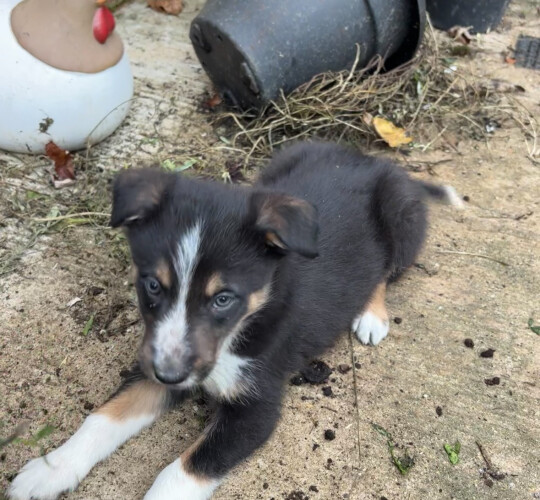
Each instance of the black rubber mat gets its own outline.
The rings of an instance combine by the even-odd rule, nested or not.
[[[526,36],[520,35],[517,41],[515,52],[516,65],[523,67],[535,69],[540,69],[540,38]]]

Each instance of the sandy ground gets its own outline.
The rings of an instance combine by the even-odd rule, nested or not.
[[[402,161],[430,167],[414,176],[454,185],[469,200],[463,212],[440,206],[432,206],[430,236],[417,264],[399,283],[389,289],[388,304],[393,319],[390,337],[377,348],[363,347],[346,335],[324,359],[334,370],[328,383],[334,396],[323,396],[322,386],[290,386],[285,397],[282,421],[269,443],[232,474],[216,493],[216,499],[513,499],[540,498],[540,338],[526,326],[532,316],[540,324],[540,166],[529,159],[522,129],[510,124],[496,131],[489,143],[444,137],[425,153],[417,150]],[[8,435],[20,422],[30,422],[30,434],[50,423],[57,429],[36,447],[14,444],[0,451],[0,492],[29,458],[59,445],[77,428],[88,413],[103,402],[121,381],[121,372],[130,366],[141,334],[133,289],[129,284],[126,261],[115,233],[99,225],[46,232],[0,280],[0,435]],[[126,42],[136,78],[136,99],[128,119],[112,138],[93,148],[71,196],[97,188],[86,183],[88,170],[108,172],[133,163],[191,157],[220,139],[200,105],[211,90],[187,39],[188,24],[202,2],[190,0],[180,17],[168,17],[146,9],[142,3],[130,3],[117,13],[118,26]],[[84,500],[141,498],[158,473],[197,437],[205,411],[198,402],[190,402],[132,440],[92,471],[76,492],[65,498]],[[534,114],[540,115],[540,73],[503,64],[500,52],[515,43],[518,33],[539,34],[538,2],[515,1],[500,31],[483,38],[473,60],[463,63],[487,77],[505,78],[528,89],[521,102]],[[53,201],[45,159],[0,153],[1,189],[0,249],[4,258],[30,238],[30,224],[16,209],[18,197],[31,190],[40,193],[47,214]],[[391,461],[385,438],[373,430],[372,422],[391,432],[400,456],[406,451],[416,461],[408,476],[401,476]],[[442,446],[459,440],[462,445],[459,464],[451,465]],[[503,479],[490,480],[476,442],[480,443]],[[81,332],[92,314],[95,323],[86,337]],[[480,358],[481,351],[495,349],[493,358]],[[326,429],[335,430],[335,440],[324,439]],[[484,380],[500,377],[500,384],[489,386]],[[337,369],[342,363],[352,368],[344,374]],[[467,337],[475,342],[472,349],[463,344]],[[66,305],[76,297],[83,299],[71,307]],[[224,150],[220,161],[233,154]]]

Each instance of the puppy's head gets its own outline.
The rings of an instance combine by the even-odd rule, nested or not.
[[[154,380],[181,388],[186,388],[202,382],[211,371],[221,351],[239,335],[246,324],[271,301],[273,276],[280,259],[292,252],[313,259],[317,254],[317,216],[315,208],[305,201],[285,195],[225,186],[221,184],[192,180],[154,168],[125,170],[117,177],[114,187],[111,226],[126,228],[136,272],[136,287],[146,330],[140,353],[141,366],[146,375]]]

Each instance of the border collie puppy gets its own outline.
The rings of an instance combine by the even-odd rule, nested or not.
[[[426,230],[425,198],[429,196],[456,203],[460,200],[450,187],[439,187],[415,181],[394,164],[330,143],[300,143],[279,153],[252,188],[191,179],[154,168],[123,170],[115,181],[111,225],[126,227],[137,277],[136,285],[145,331],[136,372],[112,398],[84,421],[79,430],[61,447],[28,463],[13,482],[7,496],[17,500],[52,500],[66,490],[74,490],[92,468],[130,438],[155,421],[165,410],[199,390],[208,395],[215,407],[214,416],[200,437],[159,474],[144,500],[201,500],[210,498],[227,473],[269,439],[278,421],[285,383],[289,375],[332,346],[339,334],[350,328],[362,343],[376,345],[388,334],[389,324],[385,303],[386,286],[412,264],[424,241]]]

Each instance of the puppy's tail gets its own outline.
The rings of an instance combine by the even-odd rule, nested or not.
[[[443,185],[441,186],[421,181],[415,181],[419,184],[426,195],[441,202],[451,205],[459,209],[463,209],[465,205],[462,198],[452,186],[448,185]]]

